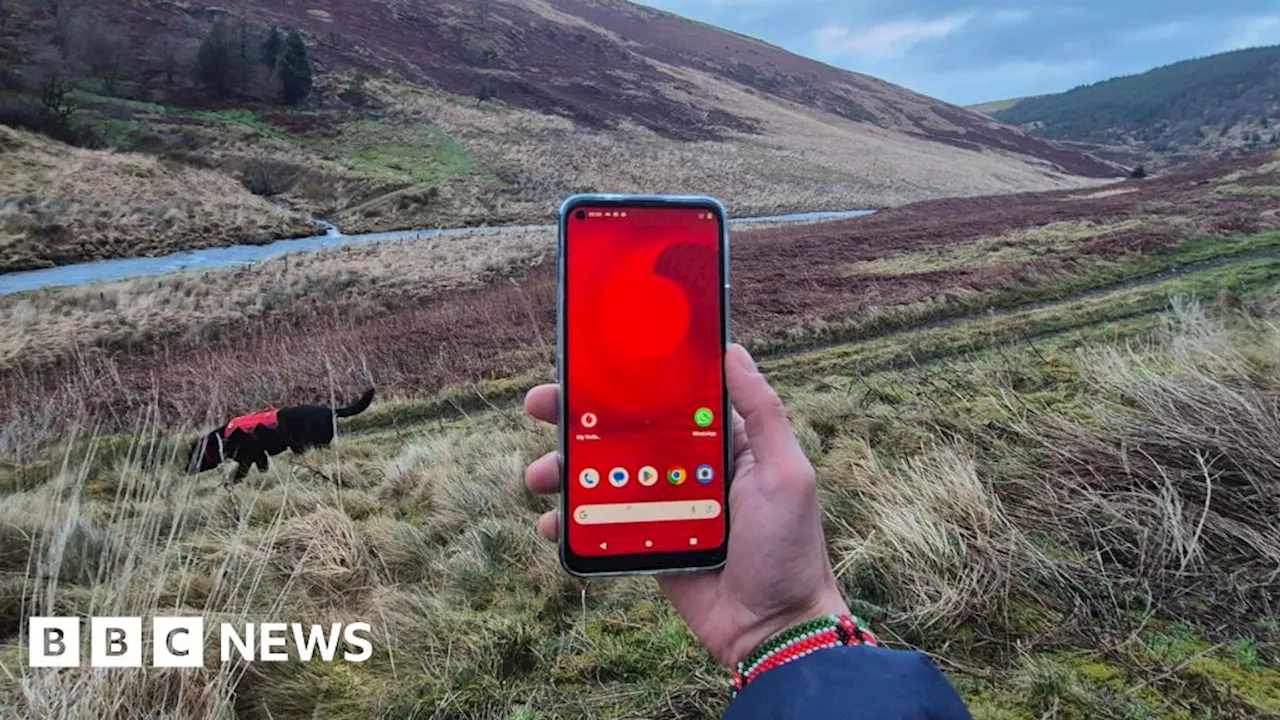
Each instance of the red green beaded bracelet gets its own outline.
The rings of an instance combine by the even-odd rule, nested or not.
[[[850,614],[826,616],[798,624],[771,637],[759,645],[745,658],[737,664],[732,677],[732,691],[733,697],[763,672],[825,648],[863,644],[879,646],[878,640],[861,619]]]

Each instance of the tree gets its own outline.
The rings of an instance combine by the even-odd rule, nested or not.
[[[75,74],[69,62],[62,57],[60,49],[49,44],[35,50],[29,71],[23,75],[25,87],[39,99],[35,114],[26,120],[24,124],[27,128],[69,143],[75,142],[71,119],[79,108],[73,99]]]
[[[158,36],[153,42],[151,52],[157,68],[164,77],[165,89],[173,89],[176,75],[181,66],[180,49],[178,41],[168,34]]]
[[[52,44],[59,49],[62,58],[64,61],[73,59],[75,49],[73,39],[75,27],[80,21],[80,8],[76,4],[69,2],[55,2],[50,4],[50,12],[53,17],[53,34],[51,40]]]
[[[272,72],[276,70],[284,44],[285,39],[278,26],[272,25],[262,46],[262,64]]]
[[[481,80],[477,86],[475,93],[478,101],[477,105],[494,98],[497,97],[497,88],[492,79],[486,77]]]
[[[225,97],[232,88],[235,72],[236,61],[229,33],[222,22],[215,24],[210,33],[201,44],[197,54],[196,69],[196,81],[217,97]]]
[[[1147,177],[1147,172],[1143,165],[1139,165],[1130,172],[1130,178],[1137,179],[1143,179]]]
[[[78,26],[74,42],[81,60],[93,76],[98,79],[104,92],[110,95],[116,94],[119,81],[128,74],[128,65],[131,58],[128,40],[116,30],[85,22]]]
[[[314,70],[304,41],[299,31],[293,29],[288,36],[280,59],[279,68],[281,84],[281,101],[288,105],[298,105],[305,101],[314,88]]]
[[[241,18],[236,33],[234,44],[236,49],[233,75],[236,89],[243,91],[250,86],[253,75],[253,64],[251,60],[249,32],[247,19]]]

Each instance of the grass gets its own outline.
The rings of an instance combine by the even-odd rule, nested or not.
[[[257,321],[310,326],[333,323],[335,315],[350,323],[368,320],[457,291],[542,266],[555,249],[552,233],[510,233],[498,235],[478,234],[445,238],[411,239],[342,247],[269,260],[247,269],[189,273],[27,293],[0,298],[0,365],[52,360],[85,346],[130,349],[157,342],[207,341],[225,332],[242,335],[244,323]]]
[[[1215,188],[1216,192],[1228,195],[1246,196],[1253,197],[1273,197],[1280,196],[1280,186],[1262,185],[1246,185],[1226,184]]]
[[[850,318],[822,317],[796,323],[785,333],[766,338],[747,336],[757,351],[764,354],[785,354],[817,344],[841,344],[857,338],[871,338],[928,323],[946,323],[956,318],[1017,308],[1159,279],[1162,274],[1186,272],[1201,264],[1230,261],[1234,256],[1268,252],[1280,245],[1280,231],[1265,232],[1232,237],[1198,236],[1184,238],[1168,248],[1127,258],[1076,263],[1056,272],[1039,274],[1034,267],[1014,275],[1019,279],[1000,287],[985,288],[963,285],[954,293],[939,292],[929,299],[895,305],[874,307]],[[908,256],[883,261],[900,269],[901,274],[922,275],[932,271],[937,257],[913,258]],[[982,261],[980,252],[962,260],[972,268],[991,268]],[[883,272],[884,264],[879,273],[861,272],[854,280]],[[1005,259],[1024,250],[1015,250],[1004,255]],[[958,256],[967,254],[965,250],[955,250]],[[990,241],[979,241],[973,245],[979,246]],[[1036,236],[1038,230],[1026,234]]]
[[[524,390],[551,377],[545,325],[554,288],[545,267],[550,237],[533,234],[374,245],[276,261],[252,269],[27,295],[5,302],[9,340],[34,355],[56,347],[80,361],[6,370],[8,422],[1,430],[0,536],[0,713],[17,717],[127,717],[156,712],[178,717],[716,717],[725,705],[724,677],[646,578],[579,583],[559,569],[553,548],[534,537],[533,522],[552,502],[523,490],[522,468],[554,446],[554,429],[533,423],[517,409]],[[802,445],[818,471],[831,559],[845,596],[891,645],[929,651],[980,718],[1103,717],[1145,718],[1256,717],[1276,714],[1280,629],[1271,618],[1273,575],[1280,557],[1274,470],[1280,462],[1280,256],[1280,235],[1263,222],[1235,231],[1255,208],[1207,191],[1214,201],[1160,196],[1165,205],[1133,215],[1126,195],[1047,203],[1088,202],[1051,216],[1011,206],[1007,222],[964,221],[953,238],[933,234],[938,208],[900,227],[900,234],[870,248],[850,238],[868,225],[824,224],[740,235],[741,278],[785,271],[778,244],[817,245],[853,275],[809,275],[831,298],[826,308],[803,307],[804,273],[775,299],[802,332],[770,336],[756,314],[742,320],[785,400]],[[206,671],[142,671],[121,679],[87,670],[52,673],[24,667],[22,618],[47,611],[81,614],[199,613],[213,619],[372,623],[375,653],[368,663],[211,665]],[[373,375],[382,391],[370,412],[341,424],[337,448],[296,458],[284,454],[230,495],[213,478],[182,477],[177,458],[197,426],[250,403],[347,393]],[[201,321],[238,335],[226,346],[157,334],[170,348],[160,355],[112,345],[123,357],[96,364],[70,338],[135,338],[148,329]],[[886,292],[854,313],[841,296]],[[930,290],[893,296],[882,288],[912,283]],[[737,306],[759,313],[771,296],[748,297]]]
[[[0,154],[7,169],[0,186],[0,230],[8,239],[0,249],[0,272],[25,269],[110,257],[163,254],[184,248],[267,242],[276,238],[316,234],[315,224],[306,216],[283,209],[253,195],[229,177],[212,171],[163,161],[151,156],[69,148],[38,136],[0,126]]]
[[[1098,223],[1085,220],[1062,221],[1041,226],[1020,229],[1004,235],[951,245],[947,247],[894,255],[847,265],[844,270],[848,276],[879,275],[906,275],[980,267],[996,267],[1023,262],[1039,257],[1065,254],[1073,250],[1084,241],[1102,237],[1106,235],[1141,228],[1149,221],[1140,218],[1113,223]]]
[[[207,717],[509,717],[646,716],[715,717],[724,705],[723,677],[650,584],[642,579],[579,583],[560,571],[552,548],[533,537],[532,521],[549,503],[521,489],[521,468],[553,445],[553,431],[508,408],[450,414],[441,400],[395,400],[345,430],[338,447],[297,462],[283,459],[229,496],[210,483],[179,478],[173,459],[185,434],[144,428],[135,434],[77,444],[32,480],[1,472],[0,526],[8,529],[4,570],[10,605],[0,664],[23,684],[4,693],[15,716],[99,717],[106,706],[122,718],[143,711]],[[1258,580],[1280,543],[1268,535],[1270,507],[1240,508],[1244,480],[1280,456],[1272,403],[1280,383],[1274,358],[1280,335],[1260,313],[1275,300],[1275,287],[1259,283],[1241,291],[1244,308],[1211,314],[1185,302],[1141,328],[1116,322],[1045,336],[1032,347],[992,340],[971,352],[874,374],[828,355],[791,361],[828,364],[810,375],[866,379],[845,389],[797,381],[775,365],[766,369],[786,394],[799,435],[819,471],[832,557],[845,593],[890,642],[930,649],[980,717],[1199,717],[1198,707],[1237,717],[1275,712],[1276,627],[1266,625]],[[372,622],[376,655],[366,664],[211,666],[208,671],[146,671],[125,676],[23,669],[16,619],[46,609],[84,614],[202,613],[213,619]],[[1213,449],[1213,495],[1186,460]],[[1117,474],[1119,453],[1146,454],[1157,464]],[[1098,483],[1062,484],[1087,467],[1104,472]],[[1055,308],[1063,328],[1080,309],[1065,303]],[[1234,443],[1222,444],[1221,418],[1232,418]]]
[[[1166,308],[1170,296],[1182,294],[1212,297],[1220,294],[1236,298],[1270,287],[1280,269],[1280,258],[1264,258],[1230,263],[1220,267],[1194,271],[1166,280],[1017,309],[999,313],[984,314],[962,321],[890,333],[863,341],[796,353],[765,363],[771,370],[789,378],[824,378],[828,368],[838,377],[909,365],[940,355],[952,355],[1007,342],[1016,342],[1070,330],[1120,322],[1131,323]]]
[[[392,179],[415,184],[437,184],[453,176],[474,169],[477,163],[456,145],[451,138],[431,126],[419,123],[394,125],[367,120],[345,124],[336,138],[325,143],[350,161],[355,169],[372,175],[385,174]]]

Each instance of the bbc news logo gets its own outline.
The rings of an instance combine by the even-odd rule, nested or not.
[[[245,623],[242,627],[222,622],[218,627],[218,639],[221,661],[283,662],[290,660],[290,645],[301,662],[342,660],[355,663],[364,662],[372,656],[373,648],[368,636],[371,632],[370,624],[358,622],[349,624],[311,625],[276,623]],[[206,664],[205,625],[203,617],[156,617],[151,619],[150,665],[154,667],[201,668]],[[142,668],[144,651],[143,619],[139,617],[91,617],[89,621],[89,666],[96,668],[123,667]],[[82,666],[81,619],[77,617],[30,617],[28,627],[29,666],[35,668],[73,668]]]

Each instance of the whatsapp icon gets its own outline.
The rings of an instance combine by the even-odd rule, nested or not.
[[[714,421],[714,413],[709,408],[703,407],[696,410],[693,417],[695,423],[698,427],[705,428],[710,426]]]

